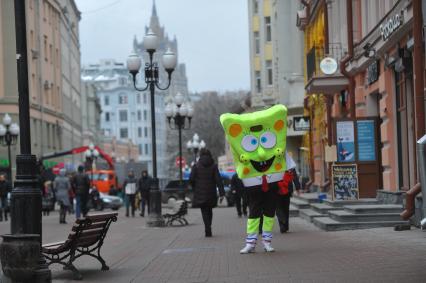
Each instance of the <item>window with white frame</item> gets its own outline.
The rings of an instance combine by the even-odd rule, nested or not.
[[[268,16],[264,18],[265,22],[265,36],[266,42],[270,42],[272,39],[271,22],[271,18]]]
[[[119,97],[119,104],[128,104],[128,98],[126,94],[120,94]]]
[[[260,36],[258,31],[255,31],[254,34],[254,39],[255,49],[255,53],[256,55],[260,54]]]
[[[119,113],[119,118],[120,122],[127,122],[128,120],[128,114],[127,110],[120,110]]]
[[[273,83],[273,73],[272,64],[272,60],[266,60],[266,64],[264,65],[266,65],[267,77],[267,83],[268,85],[272,85]]]
[[[128,128],[120,128],[120,138],[128,138]]]

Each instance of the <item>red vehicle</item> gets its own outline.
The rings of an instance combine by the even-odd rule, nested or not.
[[[99,152],[99,156],[104,159],[107,163],[109,168],[104,170],[93,170],[93,173],[91,170],[85,171],[88,175],[92,182],[92,186],[95,186],[100,193],[108,194],[112,191],[117,190],[118,186],[117,178],[114,170],[114,166],[113,159],[100,148],[97,146],[93,147]],[[40,158],[40,161],[67,155],[78,154],[83,153],[89,149],[89,145],[80,147],[65,151],[52,153],[52,154],[45,155]]]

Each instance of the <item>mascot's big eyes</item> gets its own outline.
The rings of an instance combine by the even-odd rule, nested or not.
[[[244,147],[242,148],[248,152],[251,152],[256,150],[258,146],[258,141],[256,137],[252,135],[246,135],[248,136],[244,136],[241,142],[241,146]]]
[[[262,146],[263,147],[268,149],[273,148],[276,144],[276,137],[274,133],[270,132],[264,132],[260,137],[260,143]]]

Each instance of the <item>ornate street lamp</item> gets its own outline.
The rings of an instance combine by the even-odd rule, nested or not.
[[[203,139],[201,142],[199,136],[196,132],[191,139],[193,140],[189,140],[187,143],[187,147],[188,151],[193,153],[194,155],[194,164],[196,163],[197,159],[197,155],[200,149],[207,147]]]
[[[158,38],[151,29],[150,29],[144,38],[143,43],[145,48],[149,55],[149,62],[146,62],[144,71],[146,87],[142,88],[138,88],[136,85],[136,77],[141,67],[142,63],[141,58],[135,53],[130,55],[127,60],[127,67],[133,79],[134,88],[139,91],[145,91],[149,89],[151,98],[151,117],[152,139],[152,152],[153,174],[153,179],[150,192],[150,205],[149,217],[147,225],[153,227],[159,227],[164,226],[164,221],[161,214],[161,193],[159,189],[159,184],[157,174],[156,138],[155,109],[155,88],[162,90],[167,90],[171,83],[171,76],[176,66],[177,58],[175,54],[169,49],[164,53],[162,63],[168,75],[168,81],[166,87],[162,88],[159,84],[159,70],[158,63],[152,61],[158,45]]]
[[[19,127],[16,123],[12,123],[12,120],[8,113],[6,113],[3,118],[3,124],[0,124],[0,144],[3,146],[7,146],[8,148],[8,177],[10,182],[12,182],[12,167],[11,152],[11,148],[10,150],[11,145],[16,145],[18,139],[19,131]]]
[[[93,143],[92,142],[89,146],[89,150],[88,148],[85,152],[85,155],[87,164],[90,164],[91,176],[91,187],[94,187],[93,173],[94,169],[94,164],[96,164],[96,161],[99,156],[99,153],[97,149],[95,149],[95,147]]]
[[[177,94],[174,98],[174,103],[166,105],[165,113],[168,120],[169,126],[172,129],[177,129],[179,134],[179,183],[180,191],[182,194],[182,198],[184,198],[184,193],[182,172],[183,168],[182,167],[182,130],[191,128],[191,121],[194,111],[193,106],[189,103],[184,103],[184,98],[181,93],[177,93]]]

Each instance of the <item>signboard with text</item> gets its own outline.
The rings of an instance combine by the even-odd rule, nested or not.
[[[358,161],[376,161],[376,152],[375,129],[375,120],[358,120],[357,123],[357,141]]]
[[[355,162],[355,144],[354,125],[354,121],[336,121],[337,153],[337,162]]]
[[[333,200],[358,200],[359,198],[358,178],[357,165],[355,164],[347,164],[343,165],[332,165],[332,176]]]

